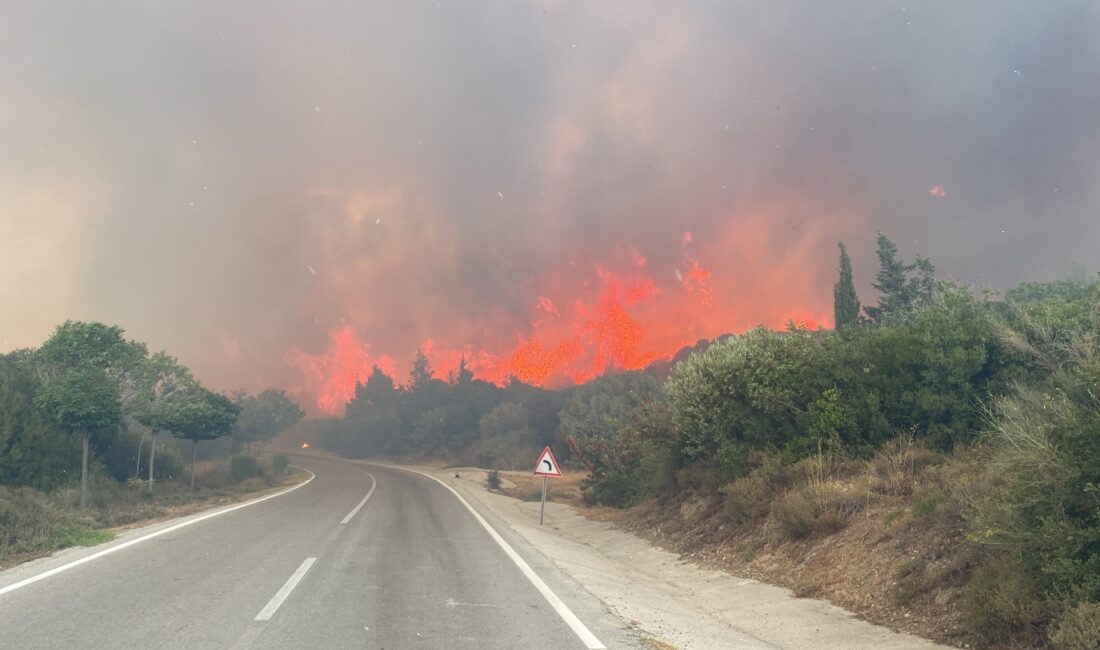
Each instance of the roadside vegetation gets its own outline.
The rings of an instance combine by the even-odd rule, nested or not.
[[[377,369],[359,386],[344,418],[317,422],[310,433],[323,446],[348,456],[380,455],[442,458],[492,469],[528,469],[543,445],[551,445],[562,462],[589,472],[581,489],[586,503],[627,509],[619,521],[681,550],[833,600],[875,619],[952,643],[992,647],[1100,648],[1095,622],[1100,592],[1100,281],[1082,276],[1046,283],[1027,283],[996,296],[937,279],[930,259],[903,260],[889,238],[878,239],[877,304],[861,306],[846,249],[841,246],[834,298],[836,330],[755,330],[699,344],[677,364],[610,376],[568,390],[548,391],[514,381],[503,388],[475,380],[463,365],[450,381],[435,380],[422,354],[405,387]]]
[[[114,536],[107,529],[193,509],[282,483],[287,475],[287,458],[279,455],[263,458],[249,453],[253,444],[265,441],[301,420],[302,412],[282,391],[267,390],[254,397],[242,392],[226,395],[204,388],[181,363],[163,352],[150,355],[144,344],[126,339],[120,327],[72,321],[62,324],[40,348],[0,355],[0,567],[67,546],[97,544]]]

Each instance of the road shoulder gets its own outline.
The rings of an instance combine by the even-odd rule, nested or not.
[[[587,519],[570,506],[558,503],[547,503],[545,526],[538,526],[538,503],[521,501],[486,490],[484,470],[415,467],[436,476],[497,517],[559,568],[600,600],[616,615],[631,623],[643,633],[682,648],[747,647],[795,649],[824,648],[946,648],[933,642],[857,619],[854,615],[825,601],[794,597],[787,589],[697,566],[628,532],[614,528],[611,524]]]

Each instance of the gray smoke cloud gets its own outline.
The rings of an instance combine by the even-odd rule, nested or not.
[[[991,288],[1064,275],[1074,260],[1096,269],[1100,236],[1100,9],[1094,3],[958,2],[381,2],[273,3],[9,3],[0,22],[0,299],[0,350],[38,344],[65,318],[97,319],[124,325],[133,336],[176,354],[216,387],[301,386],[302,375],[287,353],[320,354],[333,329],[347,323],[378,353],[406,360],[423,340],[491,347],[528,331],[539,295],[567,295],[593,281],[593,263],[620,269],[638,254],[665,296],[681,288],[685,231],[692,232],[691,254],[712,273],[715,310],[682,325],[687,338],[783,320],[796,307],[815,317],[829,314],[838,238],[850,244],[864,301],[869,303],[876,231],[888,233],[908,257],[923,252],[948,276]]]

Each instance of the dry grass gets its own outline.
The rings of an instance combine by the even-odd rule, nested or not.
[[[891,440],[883,446],[869,463],[870,472],[873,478],[872,488],[878,493],[896,495],[907,495],[911,494],[921,472],[928,466],[939,462],[940,456],[927,448],[922,441],[916,441],[911,433]]]
[[[702,564],[793,589],[798,596],[825,598],[873,622],[959,646],[974,640],[965,634],[961,596],[981,556],[981,549],[967,541],[959,522],[960,501],[953,491],[965,489],[966,477],[976,474],[974,456],[941,457],[916,445],[899,445],[871,462],[815,457],[785,468],[730,483],[721,491],[720,499],[693,498],[662,504],[649,502],[618,515],[615,522],[662,546],[676,550]],[[918,515],[913,507],[920,499],[926,503]]]

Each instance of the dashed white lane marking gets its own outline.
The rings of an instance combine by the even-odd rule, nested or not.
[[[269,621],[279,608],[299,583],[314,563],[318,559],[314,557],[310,557],[305,560],[276,593],[262,610],[258,613],[254,619],[256,621]]]
[[[365,474],[370,477],[372,481],[372,486],[363,499],[341,520],[340,524],[347,524],[359,511],[366,503],[371,496],[377,486],[377,482],[374,476],[368,473]]]
[[[311,475],[308,479],[287,489],[206,514],[131,540],[122,543],[27,578],[4,587],[0,589],[0,596],[76,567],[140,543],[200,522],[219,516],[284,495],[309,483],[315,478],[315,473],[305,470]]]
[[[527,578],[562,619],[590,650],[606,650],[606,646],[590,631],[568,607],[533,570],[527,563],[479,513],[454,489],[435,476],[409,468],[394,466],[386,466],[415,473],[433,480],[441,485],[455,496],[481,525]]]

